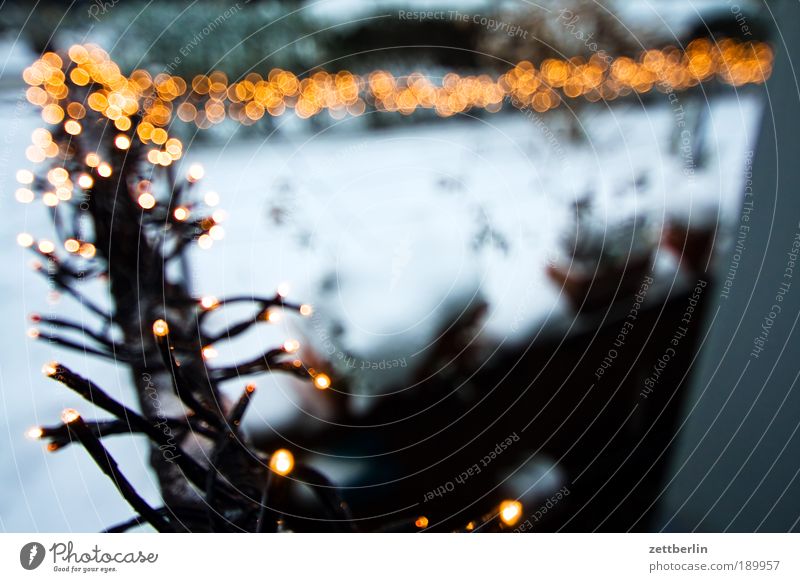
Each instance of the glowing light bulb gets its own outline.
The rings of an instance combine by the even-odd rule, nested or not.
[[[181,152],[183,147],[181,142],[176,138],[169,138],[165,144],[165,149],[170,155],[180,157]]]
[[[42,196],[42,201],[46,206],[51,207],[56,207],[59,203],[59,199],[57,195],[53,192],[45,192]]]
[[[47,123],[52,124],[56,124],[61,122],[64,116],[64,112],[62,108],[55,104],[50,104],[43,107],[41,115],[43,120]]]
[[[214,347],[209,345],[205,347],[201,350],[203,358],[208,360],[209,359],[215,359],[218,355],[218,351]]]
[[[61,417],[62,421],[66,424],[72,423],[80,419],[80,414],[74,409],[68,408],[62,411]]]
[[[52,137],[51,133],[47,130],[43,128],[38,128],[33,131],[31,137],[32,143],[38,146],[43,148],[52,142]]]
[[[21,184],[27,185],[32,184],[34,180],[34,176],[32,172],[24,169],[19,169],[16,174],[16,180]]]
[[[300,314],[303,316],[307,317],[312,315],[313,313],[313,309],[311,305],[306,304],[302,304],[299,309]]]
[[[197,241],[199,248],[206,250],[212,247],[214,241],[209,235],[205,234],[199,236]]]
[[[47,174],[48,181],[55,186],[61,185],[69,180],[69,173],[63,168],[52,168]]]
[[[185,207],[181,206],[174,209],[173,214],[174,218],[179,221],[183,221],[187,219],[190,215],[190,211]]]
[[[126,150],[130,147],[131,143],[130,138],[125,134],[119,134],[115,139],[114,143],[117,148],[121,150]]]
[[[35,426],[28,429],[25,433],[26,437],[32,440],[38,440],[44,436],[44,432],[42,428],[37,426]]]
[[[143,209],[148,210],[153,208],[156,204],[156,200],[154,196],[149,192],[145,192],[140,194],[137,200],[138,203]]]
[[[106,178],[110,177],[112,174],[112,169],[110,165],[105,162],[101,162],[97,167],[97,171],[100,176]]]
[[[317,389],[322,390],[328,389],[331,385],[330,377],[323,373],[320,373],[315,376],[313,381],[314,385]]]
[[[85,160],[86,165],[90,167],[95,168],[99,166],[101,162],[99,155],[97,153],[91,152],[86,155]]]
[[[53,361],[46,364],[42,367],[42,373],[46,376],[50,377],[55,376],[58,370],[59,363]]]
[[[71,60],[76,63],[80,64],[86,62],[90,57],[88,52],[86,48],[81,45],[76,44],[71,46],[68,50],[68,54]]]
[[[38,250],[45,254],[49,254],[55,251],[55,247],[54,243],[48,240],[41,240],[38,244]]]
[[[300,349],[300,342],[294,339],[289,339],[284,342],[283,346],[283,350],[287,353],[293,353]]]
[[[420,516],[415,522],[416,527],[421,528],[425,528],[429,525],[429,521],[427,517],[425,516]]]
[[[213,240],[223,240],[225,233],[224,228],[218,225],[214,225],[209,229],[208,234]]]
[[[268,309],[265,314],[264,318],[268,323],[272,323],[274,324],[280,322],[282,318],[281,312],[275,309]]]
[[[64,243],[64,247],[68,252],[73,253],[77,252],[80,248],[80,242],[75,239],[69,238]]]
[[[18,202],[26,204],[32,202],[34,199],[34,193],[30,189],[26,188],[20,188],[15,191],[15,197]]]
[[[86,259],[90,259],[94,257],[96,253],[96,248],[92,243],[86,243],[81,245],[79,253],[82,257]]]
[[[269,468],[274,472],[282,476],[289,474],[293,468],[295,463],[294,458],[291,452],[285,449],[279,449],[274,452],[271,457],[269,463]]]
[[[207,310],[211,310],[219,306],[219,301],[216,297],[212,296],[205,296],[200,299],[200,304],[203,308]]]
[[[289,295],[290,291],[290,286],[288,283],[284,282],[280,284],[279,284],[277,288],[277,294],[281,297],[286,297]]]
[[[499,511],[500,519],[508,526],[512,526],[518,522],[522,514],[522,505],[519,501],[513,500],[505,500],[500,504]]]
[[[205,172],[203,166],[199,164],[192,164],[189,168],[187,178],[190,182],[194,182],[198,181],[203,178]]]
[[[19,233],[16,239],[17,243],[21,246],[27,248],[31,247],[34,243],[34,238],[28,233]]]
[[[88,189],[92,187],[94,182],[93,178],[85,173],[80,175],[77,182],[79,186],[83,189]]]
[[[64,123],[64,130],[69,134],[75,136],[80,134],[82,130],[82,127],[80,123],[74,120],[70,119]]]
[[[211,191],[204,194],[204,201],[206,205],[213,207],[219,204],[220,199],[218,193]]]
[[[154,335],[158,337],[163,337],[169,334],[169,327],[166,321],[159,319],[154,322],[152,327]]]
[[[38,329],[34,327],[28,329],[26,333],[29,338],[34,339],[38,338],[40,335],[40,333]]]

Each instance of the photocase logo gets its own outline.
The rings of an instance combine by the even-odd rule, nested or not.
[[[27,570],[33,570],[40,566],[44,559],[46,552],[44,546],[37,542],[29,542],[23,546],[20,552],[20,562],[23,568]]]

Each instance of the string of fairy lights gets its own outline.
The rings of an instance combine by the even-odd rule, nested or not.
[[[160,315],[149,315],[152,346],[169,375],[171,388],[188,413],[163,420],[177,434],[197,433],[211,442],[209,466],[203,466],[154,427],[153,419],[122,404],[94,383],[55,361],[44,365],[42,372],[114,417],[109,420],[87,420],[75,409],[64,410],[60,425],[29,429],[28,437],[48,440],[47,449],[54,452],[73,442],[80,443],[137,514],[133,519],[110,530],[119,532],[146,522],[158,531],[178,531],[184,520],[202,521],[209,531],[289,531],[284,513],[273,505],[291,480],[314,485],[313,493],[332,519],[348,531],[356,529],[348,507],[325,476],[296,458],[289,448],[279,448],[267,455],[250,448],[239,427],[256,388],[249,383],[229,410],[210,407],[207,399],[219,402],[216,385],[242,376],[277,371],[310,380],[319,391],[329,391],[335,381],[323,371],[308,367],[299,356],[300,342],[291,338],[247,362],[213,367],[219,343],[241,335],[258,323],[278,323],[286,310],[308,318],[313,312],[312,305],[288,303],[286,287],[279,287],[274,297],[194,297],[182,284],[163,285],[167,265],[182,258],[191,243],[205,250],[224,237],[225,212],[217,208],[219,195],[212,191],[195,195],[204,174],[202,166],[193,163],[179,180],[172,166],[184,156],[184,144],[170,133],[174,119],[205,128],[228,119],[247,125],[292,111],[302,119],[327,111],[334,119],[363,114],[368,108],[407,115],[424,108],[445,118],[474,109],[498,112],[508,100],[516,107],[529,107],[541,112],[556,108],[564,99],[611,100],[633,93],[683,90],[712,79],[735,86],[762,83],[770,75],[774,53],[766,43],[694,40],[683,51],[673,47],[645,51],[638,57],[549,59],[536,66],[524,60],[499,76],[445,74],[439,83],[420,73],[397,77],[384,70],[363,74],[317,71],[303,77],[275,68],[265,78],[256,72],[233,82],[220,70],[185,81],[180,77],[137,70],[126,77],[103,49],[95,45],[73,45],[63,56],[49,51],[24,71],[28,101],[41,108],[42,120],[50,127],[35,129],[25,153],[30,162],[44,165],[42,171],[18,170],[16,200],[26,205],[38,200],[52,213],[59,243],[21,232],[16,241],[36,254],[34,269],[46,275],[58,291],[74,297],[103,323],[100,330],[56,316],[34,315],[30,337],[141,369],[146,345],[126,346],[111,330],[114,315],[79,291],[76,284],[96,278],[114,279],[109,252],[137,241],[116,238],[127,234],[138,239],[141,255],[158,257],[151,267]],[[110,434],[144,433],[156,447],[176,446],[175,461],[187,481],[202,494],[206,509],[199,518],[186,509],[149,506],[122,473],[101,440]],[[524,514],[520,500],[508,499],[477,520],[469,521],[460,531],[512,528]],[[247,469],[266,476],[253,494],[242,498],[236,477],[222,475],[216,464],[236,447]],[[253,304],[254,314],[213,333],[205,331],[208,315],[232,304]],[[428,516],[415,516],[403,524],[423,531],[435,525]],[[204,393],[194,383],[191,366],[200,366],[209,384]],[[126,286],[118,284],[112,294],[119,308]],[[135,326],[123,331],[140,338],[144,331]],[[83,218],[94,221],[94,228],[84,229]]]
[[[31,103],[42,107],[42,118],[51,125],[63,122],[68,133],[78,133],[87,107],[106,115],[121,132],[132,128],[131,116],[139,111],[143,118],[134,130],[141,140],[161,147],[160,163],[181,157],[180,142],[169,140],[165,129],[174,118],[206,128],[230,118],[248,126],[267,116],[280,116],[292,110],[299,118],[309,118],[326,111],[335,119],[363,114],[367,108],[410,115],[420,109],[434,110],[439,116],[447,117],[475,109],[498,112],[509,99],[516,107],[530,107],[540,112],[558,107],[565,99],[612,100],[634,93],[681,91],[712,79],[734,86],[763,83],[771,74],[774,52],[766,42],[695,39],[682,50],[674,46],[644,51],[636,58],[595,54],[588,58],[547,59],[538,65],[523,60],[499,76],[444,74],[439,82],[420,72],[398,77],[383,69],[361,75],[345,70],[332,73],[320,69],[302,77],[277,67],[264,76],[255,71],[238,80],[231,80],[222,70],[188,79],[166,73],[153,75],[139,68],[126,78],[104,50],[94,45],[72,45],[66,63],[56,53],[48,53],[24,71],[23,78],[30,86],[26,96]],[[69,99],[65,76],[76,86],[99,85],[83,103]]]
[[[188,82],[181,77],[136,70],[127,78],[102,48],[94,45],[73,45],[64,59],[50,51],[24,70],[28,100],[41,108],[42,120],[51,125],[60,125],[68,135],[79,136],[88,110],[104,115],[120,133],[112,140],[116,149],[127,150],[135,138],[150,146],[146,159],[154,165],[169,166],[183,156],[183,142],[167,133],[174,118],[204,128],[231,119],[250,126],[266,115],[279,116],[291,110],[304,119],[326,111],[334,118],[365,113],[368,103],[377,110],[411,114],[420,109],[430,109],[445,117],[475,109],[498,112],[508,99],[517,107],[543,112],[557,107],[565,98],[609,101],[634,93],[682,91],[713,78],[733,86],[763,83],[772,73],[773,52],[768,43],[699,39],[690,42],[684,51],[671,47],[644,51],[637,59],[594,55],[589,58],[547,59],[537,67],[525,60],[498,77],[445,74],[440,86],[419,72],[400,78],[380,69],[362,77],[345,70],[332,74],[319,70],[302,79],[287,70],[273,69],[266,78],[255,72],[234,83],[221,71],[196,76]],[[39,163],[62,154],[47,128],[34,131],[25,155],[32,163]],[[40,200],[50,208],[71,197],[73,185],[63,169],[55,168],[47,177],[53,188],[44,192]],[[219,223],[225,212],[218,212],[198,244],[205,249],[225,235]],[[30,170],[20,170],[16,176],[21,184],[15,199],[25,204],[35,200],[28,185],[34,180]],[[85,163],[101,178],[111,178],[112,167],[95,152],[88,152]],[[139,196],[141,207],[149,211],[156,203],[145,184]],[[83,191],[92,187],[93,177],[83,173],[76,182]],[[174,208],[175,220],[189,219],[189,208]],[[202,167],[194,165],[189,171],[190,181],[202,178]],[[68,85],[84,90],[85,99],[71,97]],[[205,195],[205,203],[213,207],[219,200],[213,191]],[[132,115],[139,119],[133,128]]]

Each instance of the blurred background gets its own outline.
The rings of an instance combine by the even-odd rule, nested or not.
[[[750,495],[767,469],[759,468],[753,482],[739,482],[744,464],[700,482],[682,479],[691,460],[711,469],[732,444],[723,439],[699,458],[695,453],[725,405],[697,406],[713,394],[708,374],[692,389],[701,346],[709,345],[706,360],[719,365],[725,345],[715,352],[713,326],[720,319],[719,304],[753,289],[743,255],[759,238],[743,239],[743,203],[751,199],[764,113],[776,116],[765,84],[790,41],[776,42],[775,17],[764,2],[740,0],[560,1],[217,1],[155,3],[90,0],[72,2],[4,2],[0,8],[0,201],[7,216],[2,227],[4,332],[0,373],[5,446],[0,453],[0,527],[6,531],[95,531],[129,516],[129,508],[78,449],[51,454],[22,435],[77,400],[40,378],[41,364],[54,358],[82,371],[125,402],[132,400],[125,370],[33,340],[28,313],[59,313],[82,319],[80,308],[31,271],[29,256],[12,242],[20,231],[46,233],[54,228],[39,204],[21,204],[14,173],[41,160],[28,148],[31,134],[42,122],[30,66],[43,53],[97,44],[123,72],[159,87],[136,132],[156,143],[157,128],[165,127],[184,144],[177,171],[200,162],[204,166],[203,195],[224,220],[224,233],[192,251],[193,288],[201,296],[280,291],[315,308],[313,318],[280,322],[220,348],[216,362],[232,361],[288,336],[300,338],[306,358],[326,363],[347,391],[348,417],[357,421],[335,451],[324,446],[338,413],[311,388],[291,379],[268,377],[244,423],[255,440],[290,439],[344,486],[352,506],[369,516],[384,508],[376,498],[395,494],[398,507],[417,503],[513,432],[529,436],[495,465],[496,474],[452,496],[454,515],[499,486],[534,510],[566,487],[571,495],[537,529],[722,529],[727,526],[791,529],[771,504],[794,498],[786,516],[798,516],[794,478],[762,497]],[[146,499],[158,498],[144,440],[113,440],[108,444]],[[765,503],[751,513],[732,510],[759,499]],[[712,377],[727,395],[734,381],[719,376]],[[691,437],[674,461],[676,441]],[[713,508],[729,508],[716,521]]]

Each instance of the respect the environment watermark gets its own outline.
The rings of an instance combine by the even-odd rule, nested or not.
[[[744,200],[740,216],[740,222],[737,231],[736,240],[728,269],[723,282],[720,294],[721,298],[728,300],[728,298],[738,272],[739,266],[746,247],[746,242],[751,228],[750,223],[751,215],[754,208],[754,196],[752,176],[753,150],[746,152],[745,162],[746,166],[745,171],[745,185]]]
[[[178,52],[166,66],[164,72],[171,75],[183,61],[183,59],[188,57],[195,48],[209,36],[212,34],[230,18],[239,12],[241,9],[240,3],[238,2],[207,23],[203,28],[194,35],[190,41],[180,48]]]

